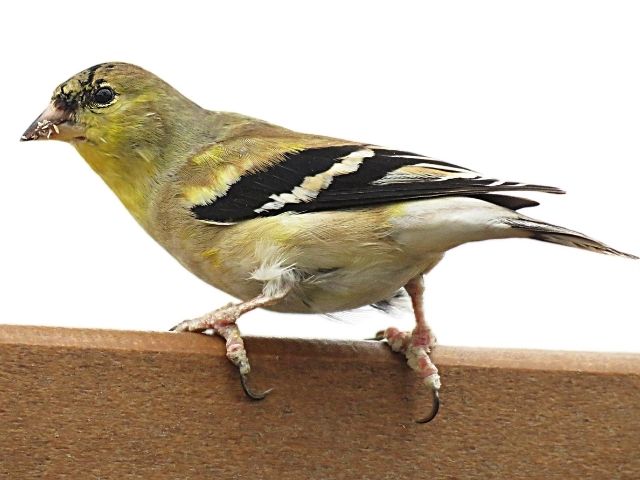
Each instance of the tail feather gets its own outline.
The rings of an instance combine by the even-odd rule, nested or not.
[[[599,253],[620,256],[632,259],[639,259],[634,255],[619,251],[599,241],[592,239],[581,233],[565,228],[527,218],[503,218],[504,223],[513,228],[524,230],[530,233],[532,238],[538,240],[567,246],[591,251]]]

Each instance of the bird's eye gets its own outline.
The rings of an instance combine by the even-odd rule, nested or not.
[[[97,89],[93,95],[93,100],[95,104],[104,106],[109,104],[113,101],[115,97],[115,93],[112,88],[108,87],[102,87]]]

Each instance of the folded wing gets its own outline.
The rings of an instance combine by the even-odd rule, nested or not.
[[[474,171],[455,165],[408,152],[363,145],[332,145],[284,153],[278,161],[259,171],[246,172],[220,196],[209,203],[193,206],[192,210],[197,219],[213,223],[228,224],[260,217],[277,215],[289,212],[303,213],[364,207],[394,202],[450,196],[464,196],[475,197],[513,209],[537,205],[534,201],[494,193],[508,191],[538,191],[552,193],[565,193],[555,187],[503,181],[485,177]]]

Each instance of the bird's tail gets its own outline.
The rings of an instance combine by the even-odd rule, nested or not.
[[[537,240],[583,249],[604,254],[614,255],[638,260],[637,256],[616,250],[599,241],[590,238],[581,233],[562,227],[542,222],[524,217],[518,218],[503,218],[502,221],[507,225],[513,228],[524,231],[529,233],[529,237]]]

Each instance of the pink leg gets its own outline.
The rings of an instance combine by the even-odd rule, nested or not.
[[[439,391],[441,384],[437,368],[430,359],[429,354],[436,343],[435,336],[425,320],[423,306],[423,299],[424,285],[422,275],[412,279],[405,287],[411,299],[416,321],[416,325],[412,332],[402,332],[393,326],[376,335],[376,339],[387,341],[393,351],[402,353],[406,356],[408,365],[416,372],[426,385],[432,390],[434,399],[432,412],[424,418],[417,422],[422,423],[428,422],[436,416],[439,408]]]
[[[217,334],[224,338],[226,342],[226,356],[239,370],[243,389],[249,398],[256,400],[262,400],[271,390],[260,393],[255,393],[247,386],[247,378],[250,371],[250,365],[242,337],[236,322],[241,315],[257,308],[274,304],[283,298],[289,290],[273,296],[260,295],[248,301],[236,304],[230,303],[214,311],[197,318],[184,321],[173,327],[170,331],[183,332],[202,332],[208,329],[212,329]]]

